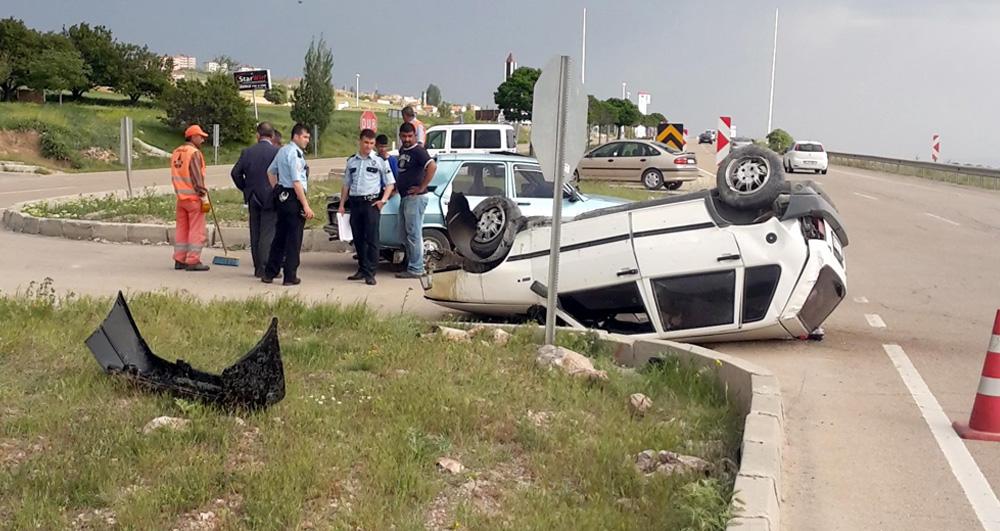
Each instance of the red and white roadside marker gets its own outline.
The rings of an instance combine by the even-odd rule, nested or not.
[[[935,133],[932,137],[931,156],[932,162],[938,162],[940,155],[940,135]]]
[[[730,140],[732,119],[728,116],[720,116],[717,131],[716,146],[717,150],[716,155],[716,162],[717,166],[729,155],[730,149]]]

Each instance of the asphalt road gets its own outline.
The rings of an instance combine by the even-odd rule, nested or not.
[[[816,179],[836,201],[852,241],[847,249],[849,297],[825,324],[826,338],[821,342],[775,341],[716,345],[712,348],[753,360],[776,371],[784,390],[787,446],[784,453],[783,528],[787,530],[969,530],[983,528],[903,380],[882,346],[889,343],[901,346],[951,420],[968,420],[995,312],[1000,305],[1000,193],[834,166],[827,175],[791,177]],[[254,282],[245,252],[241,269],[217,267],[205,274],[171,271],[168,247],[101,244],[0,232],[0,292],[12,292],[51,276],[58,290],[109,296],[119,289],[143,290],[178,289],[208,297],[292,293],[308,299],[366,303],[385,312],[410,311],[429,317],[441,316],[441,310],[422,299],[417,283],[397,280],[384,272],[376,289],[342,280],[353,269],[349,256],[310,252],[304,257],[302,286],[289,289]],[[46,176],[0,175],[0,207],[30,199],[123,188],[123,174],[111,173]],[[1000,486],[1000,444],[970,442],[966,445],[995,492]],[[135,172],[133,185],[169,184],[166,169]],[[209,169],[210,184],[228,184],[228,166]],[[342,158],[310,162],[316,172],[344,166]],[[704,145],[696,148],[703,168],[713,168],[712,152]]]
[[[780,341],[715,345],[711,348],[746,358],[775,370],[782,385],[786,418],[782,527],[787,530],[971,530],[983,528],[907,388],[882,345],[901,345],[950,419],[968,421],[1000,295],[1000,193],[850,168],[832,167],[827,175],[789,175],[790,179],[815,179],[831,195],[843,218],[851,241],[845,252],[848,266],[848,297],[825,324],[826,338],[821,342]],[[995,492],[1000,488],[1000,444],[970,441],[965,444]],[[715,155],[703,146],[698,151],[703,167],[711,168]],[[878,316],[886,327],[872,327],[866,315]]]
[[[441,308],[424,300],[419,281],[394,279],[392,271],[384,270],[378,274],[379,284],[373,288],[361,282],[347,282],[346,277],[355,272],[356,266],[348,253],[303,253],[299,274],[303,281],[298,287],[284,287],[278,282],[269,286],[254,278],[251,258],[248,251],[230,252],[240,258],[240,267],[213,266],[211,272],[193,273],[172,270],[171,247],[97,243],[18,234],[0,229],[0,292],[13,293],[26,290],[32,282],[38,283],[50,277],[57,292],[111,297],[115,292],[173,290],[188,292],[203,298],[292,295],[311,301],[325,301],[346,304],[361,303],[384,312],[408,311],[427,317],[440,317],[444,313]],[[45,176],[0,173],[0,208],[19,202],[73,194],[100,192],[126,188],[124,172],[101,172],[82,174],[64,174]],[[133,189],[138,190],[145,186],[170,185],[168,169],[133,171],[132,179]],[[309,160],[312,175],[325,175],[332,169],[343,170],[346,158]],[[212,187],[232,186],[229,174],[231,165],[208,167],[208,183]],[[221,250],[205,249],[202,260],[207,263]],[[318,215],[325,215],[325,205],[312,205]]]

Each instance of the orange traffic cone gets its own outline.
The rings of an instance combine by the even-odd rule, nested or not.
[[[998,309],[980,381],[969,422],[965,423],[954,422],[953,425],[960,438],[1000,442],[1000,311]]]

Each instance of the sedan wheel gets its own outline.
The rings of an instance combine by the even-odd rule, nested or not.
[[[654,169],[650,169],[643,173],[642,179],[642,183],[647,190],[655,190],[663,186],[664,181],[661,171]]]
[[[473,241],[483,243],[487,243],[496,239],[503,231],[506,221],[506,216],[504,210],[498,207],[494,207],[484,212],[478,221],[476,234]]]

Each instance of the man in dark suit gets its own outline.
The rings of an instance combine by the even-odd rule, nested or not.
[[[269,122],[261,122],[257,128],[257,144],[243,150],[231,173],[234,184],[243,192],[245,201],[249,209],[250,237],[252,255],[256,277],[262,277],[276,228],[277,218],[273,195],[274,183],[270,182],[266,171],[279,149],[272,143],[276,131]]]

